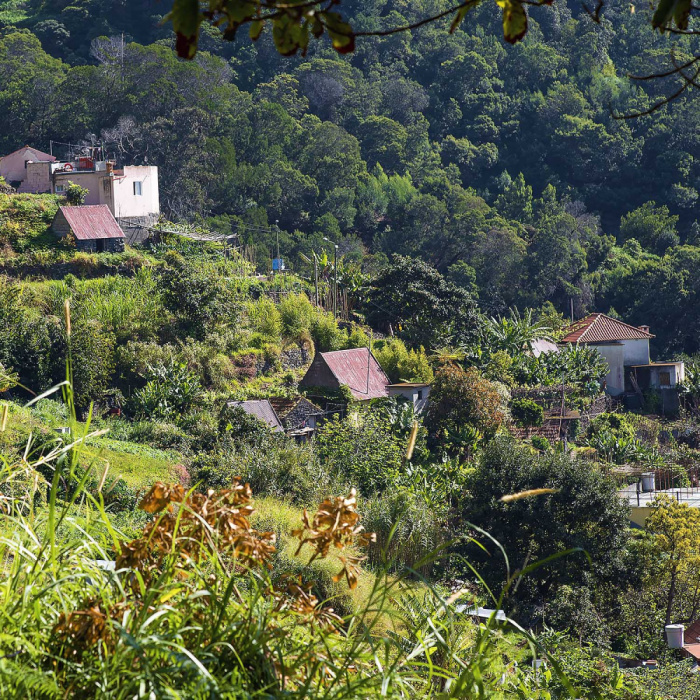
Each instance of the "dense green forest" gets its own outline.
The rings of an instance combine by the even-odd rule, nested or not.
[[[529,36],[514,48],[506,46],[499,35],[498,8],[479,6],[452,35],[444,22],[385,38],[364,37],[353,54],[340,58],[327,41],[312,42],[305,57],[281,58],[266,31],[255,44],[245,35],[233,42],[223,41],[218,30],[203,26],[199,55],[190,63],[176,59],[169,25],[162,22],[168,3],[58,2],[11,2],[1,4],[0,152],[9,152],[26,142],[47,149],[51,140],[72,143],[101,139],[122,162],[158,164],[163,212],[171,219],[197,220],[211,229],[241,231],[245,242],[254,246],[260,269],[268,269],[276,241],[274,223],[279,222],[281,254],[299,271],[307,274],[310,250],[332,250],[323,237],[338,241],[346,266],[376,272],[393,252],[422,258],[472,294],[487,314],[502,313],[512,306],[537,308],[548,302],[568,315],[572,299],[576,316],[597,309],[652,328],[658,353],[695,352],[698,348],[698,193],[699,103],[688,93],[652,115],[627,121],[613,118],[646,109],[675,89],[673,81],[631,81],[627,74],[644,75],[669,68],[672,43],[681,57],[695,46],[693,36],[674,40],[651,31],[645,3],[608,3],[597,25],[576,1],[531,9]],[[380,3],[344,4],[356,27],[399,26],[442,8],[441,3]]]

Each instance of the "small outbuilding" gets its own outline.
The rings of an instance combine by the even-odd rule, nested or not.
[[[424,412],[427,406],[429,393],[431,388],[429,383],[421,382],[399,382],[401,383],[390,384],[387,388],[390,396],[395,397],[400,396],[406,399],[412,403],[416,414]]]
[[[361,401],[386,397],[390,395],[388,388],[390,381],[369,348],[355,348],[351,349],[321,353],[317,353],[306,374],[298,386],[310,388],[314,387],[333,390],[339,389],[343,386],[348,387],[354,399]]]
[[[124,250],[125,236],[107,205],[85,205],[81,206],[60,206],[51,226],[52,231],[58,238],[65,239],[71,236],[74,238],[77,250],[85,252],[120,252]]]
[[[232,401],[227,402],[227,405],[232,408],[240,408],[250,415],[262,421],[274,432],[284,432],[283,426],[273,407],[268,399],[260,400]]]

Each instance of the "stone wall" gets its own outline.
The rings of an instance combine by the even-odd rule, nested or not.
[[[304,422],[309,427],[316,428],[317,414],[322,413],[321,409],[305,398],[301,398],[297,403],[283,418],[283,422],[287,430],[295,430],[304,426]]]

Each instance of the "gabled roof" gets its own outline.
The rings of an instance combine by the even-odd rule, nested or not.
[[[564,330],[565,334],[561,342],[568,343],[590,343],[611,342],[624,340],[647,339],[656,337],[648,332],[600,313],[594,313],[574,323]]]
[[[374,356],[368,348],[355,348],[351,349],[321,353],[321,357],[340,384],[348,386],[354,398],[360,400],[387,397],[389,380]]]
[[[104,205],[85,205],[81,206],[61,206],[58,211],[65,217],[76,239],[81,240],[89,240],[113,238],[125,238],[124,234],[108,207]]]
[[[266,423],[274,432],[283,432],[284,429],[280,420],[273,408],[269,400],[264,399],[262,400],[232,401],[228,402],[229,407],[240,407],[247,413]]]
[[[41,161],[49,161],[54,162],[57,158],[49,154],[43,152],[35,148],[26,145],[9,154],[7,154],[1,158],[8,157],[26,150],[30,151],[35,159]]]

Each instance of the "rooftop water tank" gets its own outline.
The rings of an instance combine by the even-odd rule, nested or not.
[[[674,649],[679,649],[684,647],[684,624],[670,624],[665,626],[666,636],[668,647]]]
[[[655,491],[655,472],[647,472],[642,474],[642,492],[647,493]]]

